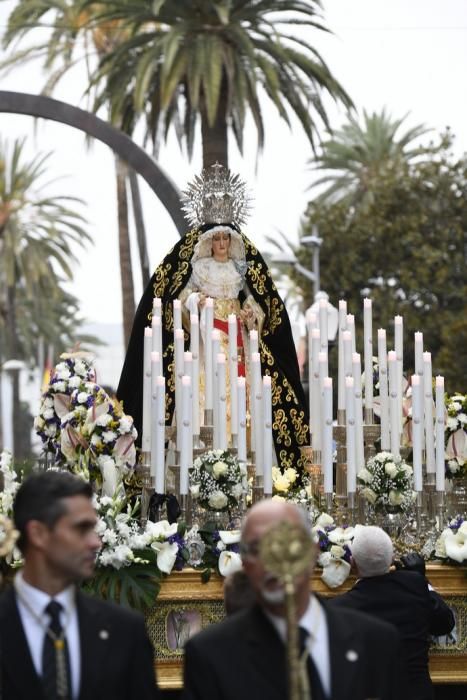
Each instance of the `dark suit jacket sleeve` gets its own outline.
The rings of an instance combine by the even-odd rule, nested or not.
[[[452,630],[455,624],[455,619],[452,610],[445,602],[441,596],[434,590],[429,591],[431,606],[430,633],[435,636],[447,634]]]
[[[157,687],[154,660],[154,654],[152,645],[148,636],[143,618],[138,617],[134,622],[132,652],[130,663],[130,677],[131,679],[128,700],[158,700],[161,696]]]
[[[188,641],[184,651],[184,688],[181,696],[181,700],[205,700],[206,697],[212,700],[216,698],[221,698],[220,691],[216,687],[214,678],[214,674],[210,672],[209,665],[206,661],[206,655],[198,652],[196,641],[194,639]]]

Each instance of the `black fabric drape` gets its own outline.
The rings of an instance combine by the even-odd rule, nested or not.
[[[252,295],[261,307],[265,315],[259,346],[263,374],[271,374],[272,384],[273,436],[278,463],[282,468],[293,467],[301,469],[303,462],[299,447],[308,444],[308,411],[299,373],[299,369],[288,314],[273,282],[268,268],[263,258],[248,238],[241,233],[245,248],[247,266],[244,278]],[[144,328],[151,324],[153,296],[162,298],[163,354],[164,374],[166,378],[166,423],[170,424],[173,414],[175,398],[174,384],[173,319],[172,303],[181,293],[191,276],[191,260],[194,248],[199,238],[207,227],[189,232],[175,245],[157,268],[145,290],[137,309],[117,393],[126,413],[131,415],[139,432],[142,424],[142,401]],[[189,334],[185,329],[185,347],[189,350]]]

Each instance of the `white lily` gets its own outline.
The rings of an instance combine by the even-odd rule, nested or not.
[[[221,575],[225,577],[234,572],[242,568],[242,561],[240,555],[235,552],[225,550],[220,553],[218,564],[219,571]]]
[[[155,542],[150,545],[157,553],[157,565],[160,571],[167,574],[170,574],[175,563],[178,551],[178,547],[177,543],[161,542]]]
[[[156,523],[148,521],[146,525],[146,531],[155,539],[167,539],[177,533],[177,523],[170,524],[167,520],[163,520]]]
[[[323,568],[323,572],[321,578],[330,588],[336,588],[342,585],[348,577],[350,572],[350,564],[344,560],[340,559],[333,559]]]
[[[467,538],[459,531],[455,534],[451,531],[445,535],[445,542],[446,553],[448,557],[460,563],[462,563],[467,560]]]
[[[352,527],[343,528],[338,527],[328,533],[328,539],[334,544],[342,544],[349,541],[353,539],[356,530]]]
[[[220,538],[225,545],[228,545],[238,543],[240,540],[241,534],[240,530],[229,530],[227,531],[219,531]]]

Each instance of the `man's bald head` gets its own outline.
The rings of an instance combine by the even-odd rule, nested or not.
[[[259,502],[252,506],[249,510],[242,526],[242,542],[247,538],[252,529],[256,533],[261,532],[260,538],[270,529],[281,522],[288,522],[292,524],[301,526],[305,531],[310,532],[310,528],[304,512],[295,505],[284,500],[277,500],[268,499]]]

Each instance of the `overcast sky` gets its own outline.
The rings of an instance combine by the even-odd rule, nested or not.
[[[463,0],[324,0],[324,14],[333,36],[312,35],[311,40],[320,50],[333,72],[350,94],[359,110],[380,111],[385,105],[395,118],[410,112],[406,126],[423,123],[440,131],[449,125],[456,136],[455,151],[467,151],[467,3]],[[80,197],[87,202],[86,214],[95,245],[81,256],[72,290],[81,301],[83,315],[90,321],[121,321],[121,311],[113,158],[107,147],[96,143],[86,150],[83,134],[54,123],[40,123],[35,130],[31,118],[0,114],[1,139],[28,136],[28,152],[31,156],[38,151],[54,151],[50,164],[50,176],[65,175],[65,179],[55,185],[55,191]],[[306,189],[312,180],[306,164],[311,155],[307,142],[297,125],[291,132],[266,105],[266,145],[256,168],[255,132],[251,125],[246,136],[245,159],[232,146],[229,167],[246,178],[254,197],[254,212],[245,231],[264,250],[264,237],[280,229],[290,238],[296,238],[299,219],[310,196]],[[149,189],[142,183],[151,265],[155,266],[178,238],[170,219]],[[172,138],[160,155],[160,163],[181,189],[201,166],[200,150],[196,152],[193,162],[189,164]],[[0,81],[0,88],[37,93],[45,82],[37,67],[19,69]],[[75,104],[82,91],[82,75],[78,69],[64,83],[55,96]],[[0,1],[0,26],[2,32],[14,1]],[[332,108],[333,126],[339,126],[345,116]],[[141,294],[141,283],[136,275],[137,297]]]

